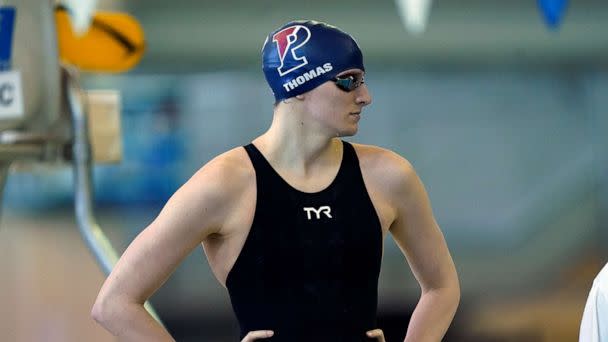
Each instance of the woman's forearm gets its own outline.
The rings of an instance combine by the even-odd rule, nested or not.
[[[418,303],[410,320],[405,342],[438,342],[442,339],[451,323],[459,303],[460,297],[460,293],[458,288],[443,288],[426,291],[422,295]]]
[[[117,337],[118,341],[143,341],[166,342],[173,342],[175,341],[162,325],[157,322],[145,309],[143,305],[134,303],[120,303],[122,304],[106,305],[103,309],[101,305],[95,304],[92,313],[92,317],[107,330]]]

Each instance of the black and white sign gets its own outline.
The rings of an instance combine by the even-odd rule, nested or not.
[[[23,99],[23,94],[21,84],[21,79],[19,71],[7,71],[3,72],[0,72],[0,120],[5,119],[11,119],[20,118],[24,116]]]

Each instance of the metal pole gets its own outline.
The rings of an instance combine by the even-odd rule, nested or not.
[[[6,183],[7,178],[8,176],[8,172],[10,165],[10,161],[6,162],[2,161],[4,162],[0,162],[0,218],[1,216],[1,210],[3,207],[3,202],[4,190]]]
[[[78,82],[78,76],[77,71],[65,68],[65,80],[64,85],[70,114],[72,119],[73,139],[73,170],[75,189],[75,211],[78,228],[87,246],[106,275],[110,273],[118,258],[118,254],[112,246],[110,241],[101,229],[96,220],[93,211],[92,163],[91,147],[88,134],[87,117],[85,111],[84,97]],[[145,307],[152,317],[162,324],[161,320],[150,304],[146,302]]]

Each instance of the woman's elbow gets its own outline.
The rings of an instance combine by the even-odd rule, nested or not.
[[[455,276],[444,279],[444,281],[429,290],[435,293],[440,294],[444,301],[451,304],[451,306],[458,307],[461,297],[461,292],[460,283],[458,278],[455,274]]]
[[[91,310],[90,314],[93,319],[102,326],[107,327],[112,324],[112,320],[120,318],[118,316],[121,311],[125,311],[120,309],[121,306],[120,301],[115,298],[100,295],[97,298]]]
[[[104,322],[107,321],[108,313],[110,311],[107,307],[107,301],[103,300],[102,298],[98,297],[95,302],[91,310],[90,314],[91,318],[95,320],[98,324],[104,325]]]
[[[461,296],[460,285],[459,287],[458,283],[453,292],[452,298],[454,303],[454,306],[457,307],[459,306],[461,298]]]
[[[460,282],[458,276],[455,274],[453,278],[450,283],[451,285],[449,286],[452,299],[454,302],[457,307],[460,304],[461,294]]]

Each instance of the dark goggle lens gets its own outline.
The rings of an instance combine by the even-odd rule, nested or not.
[[[338,77],[334,78],[334,81],[337,87],[344,91],[349,92],[354,90],[364,83],[364,81],[363,77],[357,77],[352,75],[348,75],[346,76]]]

